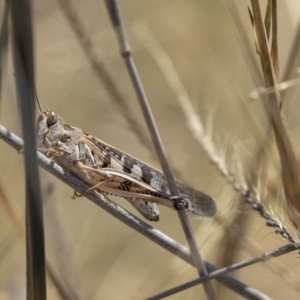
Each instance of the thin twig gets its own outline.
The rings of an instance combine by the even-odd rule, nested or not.
[[[38,152],[38,162],[41,167],[68,185],[73,189],[84,194],[85,197],[128,226],[160,246],[189,264],[194,266],[194,263],[189,250],[166,235],[141,220],[108,199],[104,196],[94,190],[86,192],[90,187],[75,176],[65,171],[51,160],[44,155]],[[238,294],[248,299],[264,299],[261,297],[266,297],[264,294],[229,275],[222,275],[216,279],[224,285]],[[21,139],[1,125],[0,126],[0,138],[19,152],[23,148],[23,142]],[[216,271],[218,268],[210,263],[205,261],[206,268],[210,272]]]
[[[200,278],[193,280],[181,285],[163,292],[152,297],[147,298],[147,300],[156,300],[168,297],[177,293],[185,290],[192,287],[203,283],[207,280],[214,278],[216,278],[222,274],[226,274],[233,271],[244,268],[259,262],[263,262],[282,255],[289,253],[293,251],[299,250],[299,246],[288,244],[272,251],[263,254],[259,257],[254,258],[237,263],[231,265],[218,270]]]
[[[172,196],[179,197],[180,195],[175,179],[166,156],[166,153],[156,126],[154,118],[137,70],[131,54],[131,50],[126,36],[125,29],[122,19],[121,10],[117,0],[105,0],[106,5],[114,30],[115,30],[120,48],[121,55],[124,59],[126,66],[136,92],[143,115],[152,139],[153,144]],[[182,206],[178,204],[178,215],[184,232],[196,267],[200,276],[207,274],[207,271],[205,265],[198,249],[197,243],[190,223],[186,213]],[[204,288],[207,298],[212,300],[216,298],[212,284],[208,281],[204,286]]]

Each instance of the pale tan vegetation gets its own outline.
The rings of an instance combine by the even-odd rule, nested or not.
[[[121,1],[124,20],[133,55],[170,161],[176,175],[181,180],[213,196],[217,200],[218,212],[213,220],[190,219],[202,256],[220,268],[248,259],[256,257],[285,245],[298,243],[299,207],[299,142],[298,94],[299,86],[299,1],[277,1],[277,36],[272,26],[268,50],[255,1],[132,1]],[[81,128],[85,131],[154,166],[159,167],[132,86],[120,55],[115,36],[102,1],[61,0],[56,2],[33,2],[34,15],[36,86],[42,109],[50,108],[59,113],[68,124]],[[59,286],[68,287],[68,295],[73,295],[73,299],[142,299],[196,278],[198,274],[193,267],[158,246],[83,198],[72,200],[73,190],[42,170],[41,175],[43,188],[48,279],[48,299],[63,299]],[[13,291],[25,295],[25,249],[24,224],[24,178],[23,156],[1,141],[0,146],[1,193],[0,244],[0,299],[11,299]],[[297,299],[299,294],[299,280],[298,251],[249,266],[229,274],[274,299]],[[10,42],[5,61],[1,86],[1,124],[18,135],[21,131],[16,101]],[[185,246],[186,242],[176,212],[161,207],[160,222],[151,225]],[[171,299],[206,299],[201,285],[174,295]],[[241,299],[241,297],[212,280],[218,299]],[[112,199],[135,215],[133,208],[121,198]],[[263,16],[268,1],[260,1]],[[253,13],[253,25],[248,14],[248,6]]]

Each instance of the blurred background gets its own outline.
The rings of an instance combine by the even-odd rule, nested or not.
[[[220,174],[197,143],[187,125],[187,121],[178,103],[176,95],[145,42],[153,39],[160,44],[171,60],[205,128],[217,147],[218,155],[222,156],[241,182],[245,181],[248,174],[250,159],[259,142],[247,115],[252,114],[261,130],[266,130],[268,123],[261,100],[249,97],[255,86],[251,75],[249,63],[240,46],[244,41],[237,36],[231,13],[225,1],[188,1],[176,0],[154,1],[122,0],[121,4],[125,23],[134,58],[138,68],[169,158],[179,179],[213,196],[217,200],[218,212],[214,220],[191,220],[201,252],[205,259],[220,267],[262,254],[286,243],[256,212],[246,205],[232,187]],[[55,110],[69,125],[81,128],[86,132],[158,168],[158,163],[152,148],[143,143],[128,123],[128,117],[133,118],[147,140],[149,138],[132,85],[121,57],[103,1],[33,1],[35,41],[36,81],[37,92],[42,108]],[[195,269],[124,225],[85,198],[71,199],[73,191],[55,178],[41,170],[45,207],[46,256],[53,265],[59,278],[70,285],[79,299],[142,299],[197,277]],[[24,221],[24,178],[23,157],[3,142],[0,142],[0,171],[1,184],[9,202],[7,207],[3,199],[0,205],[0,299],[25,299],[25,240],[18,226],[18,219],[12,217],[8,207]],[[299,292],[299,272],[298,253],[294,252],[266,263],[260,263],[232,274],[239,279],[275,299],[297,299]],[[296,35],[300,12],[299,0],[278,1],[278,33],[280,74],[284,73]],[[285,225],[290,226],[284,215],[283,193],[281,185],[278,159],[274,150],[274,160],[269,161],[268,173],[262,182],[258,171],[255,189],[268,208]],[[17,107],[10,44],[6,61],[1,67],[5,69],[1,92],[1,124],[20,136],[21,131]],[[176,212],[161,207],[160,221],[152,225],[182,244],[186,243]],[[289,90],[285,109],[296,153],[299,147],[298,140],[299,126],[297,92],[297,85]],[[259,66],[259,60],[255,53],[252,28],[247,9],[249,1],[235,1],[238,15],[244,27],[246,36],[251,42],[250,52]],[[102,66],[102,74],[111,79],[128,109],[125,113],[95,67],[96,62]],[[202,287],[198,286],[171,297],[171,299],[204,299]],[[215,284],[220,299],[241,299],[225,288]],[[61,299],[52,281],[48,279],[48,299]],[[138,214],[124,199],[116,198],[118,204],[133,213]],[[276,197],[267,195],[266,185],[271,182],[276,188]],[[70,14],[77,23],[80,34],[76,33],[70,19]],[[290,71],[291,78],[297,78],[297,66]],[[4,1],[0,3],[3,12]]]

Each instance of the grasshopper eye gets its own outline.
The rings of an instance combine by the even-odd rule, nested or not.
[[[66,135],[63,135],[60,140],[61,140],[62,143],[65,143],[70,141],[70,136]]]
[[[47,118],[47,122],[48,126],[52,126],[53,125],[58,121],[58,117],[56,113],[52,111],[51,110]]]

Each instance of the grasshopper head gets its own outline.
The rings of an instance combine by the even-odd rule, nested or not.
[[[48,156],[61,156],[66,153],[71,153],[78,142],[83,133],[80,129],[72,127],[64,123],[60,116],[51,110],[47,110],[42,112],[38,119],[37,124],[37,144],[38,150],[44,152]]]

